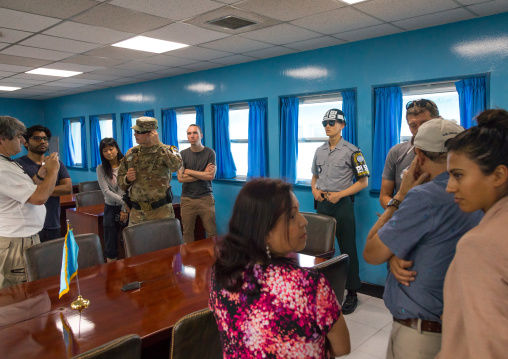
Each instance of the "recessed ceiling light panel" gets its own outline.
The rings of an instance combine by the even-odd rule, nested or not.
[[[21,87],[16,87],[4,86],[0,86],[0,91],[15,91],[21,89]]]
[[[136,37],[113,44],[112,46],[125,48],[147,52],[158,53],[158,54],[170,51],[189,46],[190,45],[179,43],[173,42],[142,36],[136,36]]]
[[[341,1],[349,4],[353,4],[365,1],[367,0],[341,0]]]
[[[70,71],[53,69],[45,68],[39,68],[32,70],[25,72],[25,73],[29,74],[33,74],[49,76],[62,77],[70,77],[78,75],[84,73],[82,72]]]

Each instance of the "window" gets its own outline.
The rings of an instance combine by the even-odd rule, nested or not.
[[[114,132],[115,134],[114,127],[114,114],[108,114],[106,115],[99,115],[99,123],[101,135],[101,140],[104,138],[114,138]]]
[[[177,134],[179,151],[181,152],[183,150],[190,147],[190,143],[188,142],[187,135],[187,131],[188,127],[192,124],[196,124],[196,111],[194,107],[190,108],[176,109],[177,125]]]
[[[246,177],[248,172],[248,138],[249,116],[249,108],[248,103],[238,103],[229,105],[229,131],[232,155],[237,171],[236,173],[237,177]]]
[[[74,165],[79,167],[83,166],[82,153],[82,149],[81,145],[82,141],[81,134],[81,123],[79,118],[71,119],[70,123],[71,125],[71,133],[72,149],[74,161]]]
[[[410,141],[412,136],[406,120],[406,104],[410,101],[424,98],[433,101],[438,107],[440,115],[444,118],[449,120],[453,120],[460,124],[459,96],[456,90],[454,81],[449,82],[418,84],[417,85],[401,86],[403,97],[403,104],[400,137],[400,142]]]
[[[145,112],[147,111],[141,111],[139,112],[135,112],[131,113],[131,127],[136,125],[136,120],[140,117],[141,117],[145,116]],[[136,147],[137,143],[134,136],[134,130],[132,130],[131,133],[132,139],[132,143],[134,147],[135,145]],[[159,135],[160,136],[161,136],[160,132]]]
[[[316,149],[324,143],[328,139],[322,126],[322,118],[327,111],[332,108],[342,109],[342,98],[340,93],[330,93],[318,95],[299,97],[298,132],[298,149],[297,172],[297,180],[305,182],[310,181],[312,177],[311,168]]]

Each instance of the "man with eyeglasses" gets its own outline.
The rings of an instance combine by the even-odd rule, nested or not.
[[[369,171],[362,153],[358,148],[342,138],[341,131],[346,125],[346,120],[342,111],[334,108],[326,112],[322,122],[329,140],[317,148],[312,165],[312,179],[311,183],[312,193],[317,203],[317,213],[333,216],[337,220],[336,234],[341,254],[349,254],[349,269],[346,283],[347,295],[342,307],[343,314],[350,314],[356,309],[358,302],[357,291],[361,285],[356,245],[356,234],[354,210],[352,196],[368,186]],[[356,182],[352,183],[355,176]]]
[[[402,181],[403,171],[408,169],[415,156],[413,149],[413,140],[418,131],[418,128],[424,123],[432,119],[439,117],[439,111],[437,106],[433,101],[425,99],[417,99],[419,100],[409,101],[406,105],[406,119],[410,130],[413,136],[412,140],[395,145],[388,152],[383,173],[379,199],[382,207],[386,209],[393,197],[398,191]]]
[[[45,161],[45,154],[49,149],[49,142],[51,138],[51,131],[47,128],[41,125],[36,125],[27,129],[24,136],[25,140],[24,146],[28,151],[27,155],[14,160],[20,164],[28,175],[33,179],[34,183],[39,184],[44,180],[46,171],[43,165]],[[60,168],[58,173],[55,187],[50,197],[45,204],[46,208],[46,216],[43,229],[39,232],[40,241],[43,242],[62,237],[61,231],[60,218],[61,211],[60,206],[60,196],[72,193],[72,182],[69,173],[63,163],[60,160]]]
[[[172,173],[176,172],[182,164],[182,160],[177,148],[173,146],[166,145],[160,142],[157,131],[158,127],[157,120],[152,117],[141,117],[136,120],[136,125],[132,127],[136,141],[138,145],[128,150],[121,162],[118,172],[118,184],[129,196],[131,207],[129,225],[135,224],[162,218],[174,218],[175,216],[172,204],[172,195],[170,182],[172,177]]]
[[[0,288],[8,287],[26,281],[25,264],[23,258],[23,251],[27,248],[40,242],[38,234],[43,227],[46,213],[46,209],[43,205],[52,194],[56,183],[59,166],[58,153],[53,153],[45,159],[44,172],[39,174],[45,176],[43,180],[37,185],[18,163],[14,161],[11,157],[21,152],[21,146],[25,141],[23,135],[26,129],[22,122],[10,116],[0,116],[0,172],[2,176],[2,182],[0,188]]]

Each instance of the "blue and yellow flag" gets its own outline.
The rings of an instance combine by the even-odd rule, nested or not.
[[[76,275],[78,270],[78,255],[79,249],[75,240],[72,230],[68,228],[67,233],[65,237],[64,247],[62,259],[62,263],[60,283],[60,287],[59,298],[60,298],[69,291],[69,284]]]

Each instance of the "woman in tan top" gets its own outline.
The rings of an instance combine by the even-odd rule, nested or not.
[[[481,209],[485,214],[480,224],[464,235],[458,243],[456,254],[450,266],[445,279],[442,348],[437,358],[506,358],[508,354],[508,311],[506,301],[508,297],[508,127],[508,112],[504,110],[488,110],[481,113],[477,118],[478,125],[458,135],[449,146],[448,161],[448,170],[450,174],[447,191],[454,194],[456,202],[464,212],[472,212]]]

